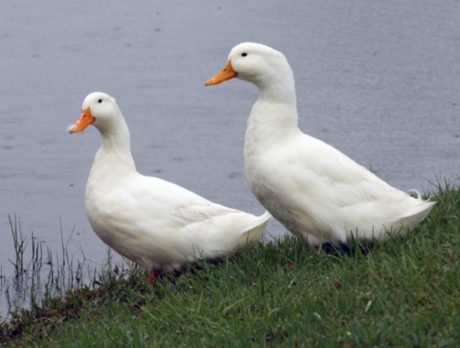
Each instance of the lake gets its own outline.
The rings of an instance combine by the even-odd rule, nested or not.
[[[133,154],[140,172],[172,181],[219,203],[258,214],[264,211],[249,190],[243,174],[243,145],[246,120],[258,92],[251,84],[235,80],[209,89],[203,83],[222,67],[231,48],[239,42],[254,41],[267,44],[284,52],[295,72],[301,127],[306,133],[323,139],[373,171],[391,184],[403,190],[416,189],[426,193],[434,189],[432,183],[444,177],[458,183],[460,164],[460,3],[456,1],[381,2],[361,0],[350,3],[337,0],[298,1],[197,1],[191,2],[167,1],[96,2],[87,0],[74,2],[4,0],[0,4],[0,204],[0,263],[3,274],[11,274],[14,255],[8,215],[20,217],[24,234],[32,233],[52,250],[60,250],[62,229],[64,237],[72,234],[72,246],[96,264],[104,260],[107,248],[93,233],[84,213],[84,190],[87,176],[100,140],[99,135],[93,127],[81,134],[69,135],[65,128],[77,119],[83,98],[92,91],[103,91],[115,96],[130,128]],[[275,237],[283,234],[285,229],[272,221],[267,233]],[[4,312],[5,302],[0,299],[0,313]]]

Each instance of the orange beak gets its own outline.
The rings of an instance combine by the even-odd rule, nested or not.
[[[220,83],[238,76],[237,72],[234,71],[230,60],[225,64],[225,65],[222,70],[213,76],[205,82],[205,86],[215,85]]]
[[[88,125],[92,124],[95,120],[91,113],[90,107],[87,108],[81,111],[79,119],[68,129],[69,133],[73,133],[83,131]]]

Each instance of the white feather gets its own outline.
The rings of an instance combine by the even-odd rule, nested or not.
[[[212,258],[224,256],[244,246],[253,244],[259,241],[271,215],[266,213],[259,217],[214,203],[198,195],[179,186],[161,179],[142,175],[137,172],[130,150],[129,130],[114,98],[104,93],[97,92],[89,95],[84,100],[82,109],[90,108],[95,120],[93,124],[101,131],[102,145],[96,155],[87,183],[85,198],[85,207],[90,222],[97,235],[107,244],[122,255],[148,269],[168,269],[180,267],[184,263],[202,258]]]
[[[234,47],[230,53],[229,60],[238,77],[253,83],[258,87],[260,95],[253,107],[249,117],[245,140],[245,172],[252,191],[269,212],[294,234],[309,244],[316,245],[326,242],[345,242],[351,238],[384,239],[389,232],[400,233],[414,229],[427,216],[435,203],[412,197],[408,194],[394,188],[354,161],[333,147],[299,131],[294,78],[291,68],[283,54],[267,46],[254,43],[243,43]]]

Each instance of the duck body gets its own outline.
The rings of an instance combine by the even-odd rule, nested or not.
[[[254,83],[259,89],[259,98],[253,106],[248,121],[244,147],[245,173],[252,191],[264,207],[292,233],[311,245],[316,246],[326,242],[345,243],[352,238],[361,239],[384,239],[391,233],[401,233],[412,230],[427,216],[435,203],[416,198],[391,186],[338,150],[320,140],[305,134],[299,129],[294,79],[292,71],[284,55],[268,46],[252,43],[244,43],[234,47],[229,56],[230,67],[237,77]],[[210,79],[207,84],[219,83],[219,75],[216,80]]]
[[[105,243],[125,257],[150,270],[170,270],[179,268],[186,263],[202,259],[221,257],[234,252],[239,248],[258,242],[271,215],[267,213],[259,217],[214,203],[184,188],[156,177],[145,176],[137,172],[131,153],[128,128],[113,98],[105,94],[97,92],[89,95],[83,104],[83,111],[89,107],[95,119],[93,123],[102,134],[102,144],[96,155],[87,183],[85,195],[85,207],[88,218],[94,231]],[[106,116],[97,116],[100,98],[107,104],[111,104]]]
[[[267,110],[277,113],[286,107],[266,107],[261,99],[253,108],[248,123],[244,152],[246,176],[252,191],[264,207],[290,231],[308,243],[315,246],[327,242],[346,243],[350,238],[367,239],[385,239],[389,232],[398,232],[413,229],[429,212],[434,203],[415,198],[391,186],[335,148],[318,139],[302,133],[297,127],[288,131],[282,130],[278,127],[271,128],[265,124]],[[273,137],[271,132],[282,132],[283,136]]]

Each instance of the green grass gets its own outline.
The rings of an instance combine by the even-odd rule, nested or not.
[[[9,346],[38,347],[138,347],[145,346],[220,347],[282,346],[353,347],[391,346],[396,347],[457,347],[460,343],[460,192],[458,188],[440,188],[436,198],[438,203],[424,223],[414,232],[403,238],[392,238],[387,242],[364,248],[353,246],[349,252],[317,252],[290,238],[277,244],[261,245],[256,248],[242,252],[218,265],[202,263],[189,269],[179,277],[168,276],[158,281],[154,288],[145,284],[146,274],[137,271],[129,279],[113,278],[104,281],[97,290],[82,289],[70,293],[62,300],[46,300],[43,307],[15,314],[11,322],[2,324],[4,343]]]

